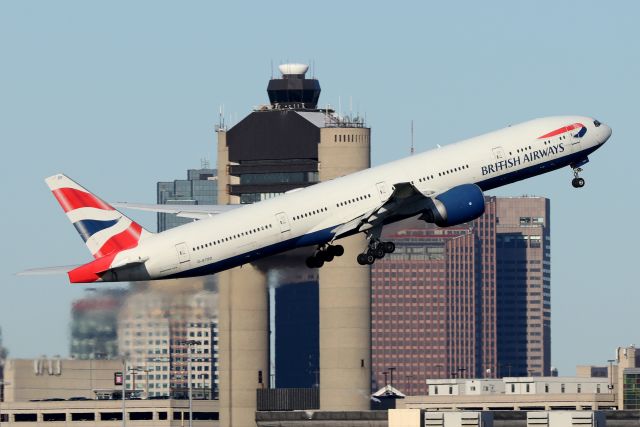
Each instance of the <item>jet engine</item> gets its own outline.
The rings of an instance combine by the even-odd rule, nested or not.
[[[441,227],[453,226],[474,220],[483,214],[485,209],[484,195],[481,189],[475,184],[464,184],[452,188],[441,194],[431,199],[431,205],[428,209],[424,211],[420,218],[428,222],[433,223]]]

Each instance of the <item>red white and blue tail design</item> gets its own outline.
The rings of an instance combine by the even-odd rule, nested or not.
[[[128,249],[135,247],[144,239],[152,234],[118,211],[63,174],[58,174],[45,179],[46,183],[83,240],[91,253],[96,259]]]

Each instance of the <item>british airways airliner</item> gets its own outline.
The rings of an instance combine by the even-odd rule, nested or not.
[[[473,220],[484,213],[484,191],[568,166],[573,169],[572,185],[578,189],[586,184],[580,174],[590,155],[608,140],[612,132],[610,127],[592,118],[580,116],[555,116],[529,121],[433,150],[284,194],[278,197],[249,205],[218,206],[114,204],[106,203],[63,174],[57,174],[46,179],[47,184],[95,259],[87,264],[65,269],[72,283],[132,281],[181,278],[212,274],[268,256],[301,247],[315,247],[315,252],[305,261],[309,268],[318,268],[344,254],[344,248],[338,244],[340,238],[364,232],[368,242],[366,250],[355,258],[360,265],[367,265],[395,250],[394,243],[379,240],[384,225],[417,215],[422,219],[442,227],[453,226]],[[173,213],[200,220],[160,233],[149,232],[114,208],[114,206]]]

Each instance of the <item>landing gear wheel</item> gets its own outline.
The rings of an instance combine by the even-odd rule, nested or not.
[[[376,259],[374,255],[370,253],[366,253],[368,254],[365,254],[366,260],[366,264],[371,265],[375,262],[375,258]]]
[[[316,261],[314,257],[313,256],[309,256],[311,257],[306,258],[305,263],[308,268],[316,268]]]
[[[319,268],[323,266],[325,261],[319,257],[317,256],[309,256],[305,261],[307,267],[310,268]]]
[[[319,253],[319,256],[320,254],[322,260],[326,262],[330,262],[334,259],[334,255],[330,250],[326,250]]]
[[[361,253],[362,254],[358,254],[357,259],[358,264],[363,265],[367,265],[368,263],[368,261],[367,254]]]
[[[380,259],[384,258],[385,254],[383,247],[382,248],[380,244],[377,248],[372,251],[372,254],[375,258]]]
[[[329,249],[332,254],[337,257],[339,257],[343,255],[344,253],[344,247],[341,245],[336,245],[334,246],[329,246],[330,249]]]
[[[393,253],[395,250],[395,244],[392,242],[384,242],[383,245],[383,249],[385,253]]]

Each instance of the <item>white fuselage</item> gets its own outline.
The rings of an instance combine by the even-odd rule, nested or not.
[[[130,258],[147,259],[143,266],[149,277],[140,277],[139,273],[121,274],[116,280],[141,280],[196,276],[214,273],[270,255],[299,247],[323,244],[331,241],[337,227],[378,207],[392,194],[394,184],[409,182],[425,195],[437,194],[459,185],[473,183],[486,190],[584,161],[588,155],[605,142],[611,134],[610,128],[604,124],[596,126],[592,118],[579,116],[564,116],[537,119],[338,178],[184,225],[155,235],[141,242],[137,247],[119,253],[114,261]],[[571,129],[545,138],[540,137],[575,123],[582,123],[586,129],[582,136]]]

